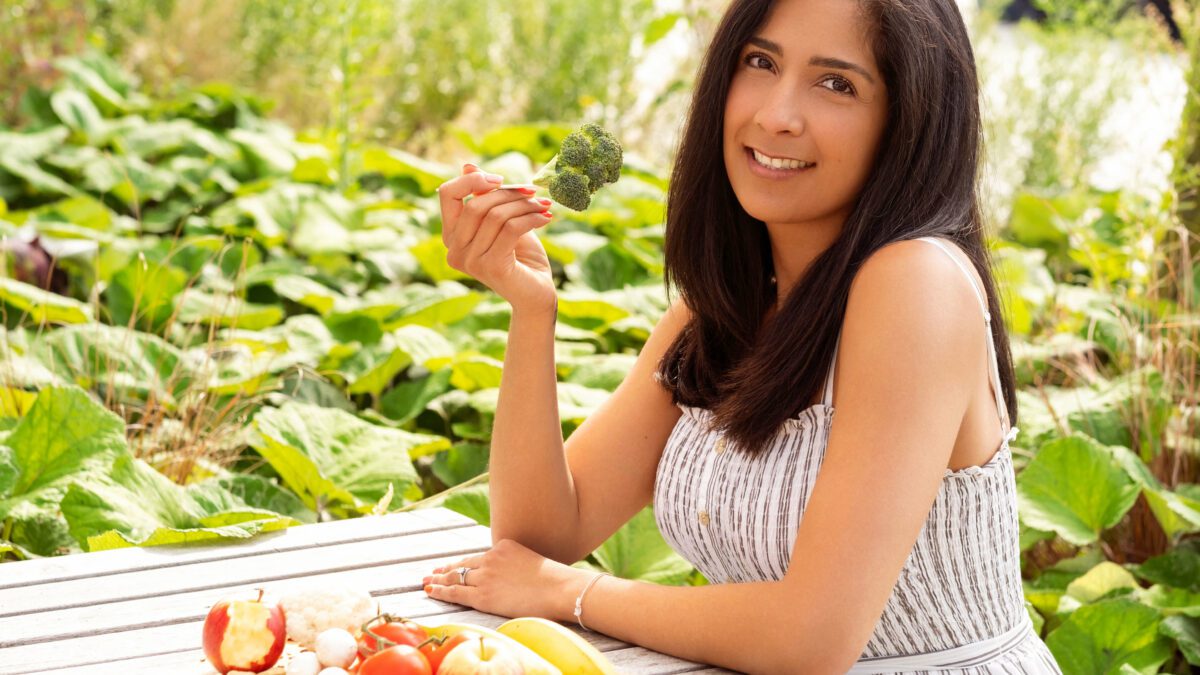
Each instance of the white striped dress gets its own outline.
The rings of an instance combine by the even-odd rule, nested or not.
[[[666,541],[714,584],[783,579],[803,512],[820,468],[834,412],[832,405],[833,366],[831,362],[823,400],[786,421],[767,449],[756,458],[740,452],[710,427],[711,413],[704,409],[680,406],[683,412],[667,442],[657,470],[653,503],[656,521]],[[1005,435],[998,451],[985,465],[945,472],[937,497],[860,660],[937,652],[992,638],[1028,620],[1021,585],[1014,470],[1008,442],[1015,435],[1003,401],[987,309],[982,293],[962,263],[935,239],[923,239],[941,248],[964,270],[978,297],[989,325],[987,333],[992,384]],[[1034,632],[1027,631],[1012,645],[935,672],[985,675],[1004,673],[1061,673],[1051,654]]]

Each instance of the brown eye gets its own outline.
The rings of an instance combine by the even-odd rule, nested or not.
[[[850,81],[840,76],[830,76],[823,80],[820,85],[836,93],[852,96],[856,94],[856,90]]]
[[[743,58],[743,63],[757,69],[769,69],[772,65],[769,59],[760,53],[755,52],[747,55]]]

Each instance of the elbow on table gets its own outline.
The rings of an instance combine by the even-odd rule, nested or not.
[[[822,624],[820,630],[810,631],[806,637],[787,639],[785,644],[778,647],[774,652],[782,656],[766,671],[774,675],[844,674],[857,662],[865,645],[865,640],[861,641],[848,638],[852,632],[848,627],[844,630],[833,622]]]

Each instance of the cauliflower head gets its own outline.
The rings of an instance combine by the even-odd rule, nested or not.
[[[357,636],[362,625],[377,615],[376,604],[367,591],[341,586],[324,584],[295,590],[283,596],[279,603],[284,612],[288,637],[306,649],[314,649],[317,635],[330,628],[341,628]]]

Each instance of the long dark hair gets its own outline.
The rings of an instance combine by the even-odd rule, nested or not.
[[[850,285],[857,270],[872,253],[891,243],[933,235],[954,241],[969,256],[982,279],[990,308],[1000,308],[983,231],[977,184],[982,141],[976,69],[968,35],[954,0],[861,0],[864,16],[873,26],[874,52],[889,94],[888,117],[875,164],[837,240],[812,263],[769,322],[762,322],[774,299],[773,264],[765,225],[741,208],[726,173],[723,152],[724,106],[740,50],[767,18],[772,0],[734,0],[724,15],[704,58],[671,178],[666,207],[665,282],[669,293],[674,284],[693,316],[659,363],[659,376],[678,404],[712,409],[714,424],[742,449],[757,454],[787,419],[799,415],[821,391],[845,312]],[[1007,334],[997,310],[992,325],[1005,403],[1016,421],[1015,383]]]

